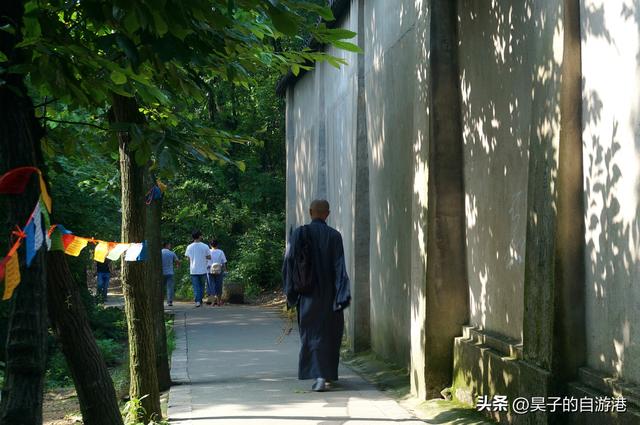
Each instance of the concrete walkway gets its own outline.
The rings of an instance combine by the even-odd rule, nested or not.
[[[191,303],[174,305],[177,348],[172,357],[172,379],[181,384],[172,386],[169,397],[168,417],[172,423],[200,425],[215,424],[237,424],[250,425],[283,424],[288,425],[307,424],[403,424],[410,425],[423,423],[347,368],[341,366],[340,381],[332,391],[318,394],[310,391],[311,381],[298,381],[297,376],[298,335],[295,330],[278,344],[285,322],[277,312],[253,306],[234,306],[193,308]]]

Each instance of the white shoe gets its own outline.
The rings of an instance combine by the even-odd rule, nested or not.
[[[315,383],[312,386],[312,391],[318,392],[322,392],[326,391],[326,380],[322,378],[317,378]]]
[[[196,302],[195,305],[195,307],[200,307],[201,305],[201,303],[200,302]]]

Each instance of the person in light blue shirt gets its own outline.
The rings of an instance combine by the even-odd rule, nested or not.
[[[162,265],[163,279],[166,289],[167,305],[172,307],[175,290],[174,273],[174,264],[179,266],[180,262],[176,254],[171,249],[171,245],[168,241],[163,244],[162,255]]]

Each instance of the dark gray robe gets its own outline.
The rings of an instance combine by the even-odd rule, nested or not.
[[[328,226],[324,221],[316,219],[308,225],[312,256],[312,267],[316,279],[313,293],[306,295],[301,295],[295,292],[291,278],[296,246],[301,227],[297,228],[290,236],[283,267],[284,290],[290,307],[297,306],[299,331],[301,340],[298,375],[300,379],[324,378],[328,380],[338,380],[339,353],[344,329],[344,319],[343,310],[349,305],[351,297],[349,280],[346,270],[342,237],[338,231]]]

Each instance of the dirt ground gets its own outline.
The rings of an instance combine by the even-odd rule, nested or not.
[[[75,389],[71,388],[65,389],[57,389],[49,391],[44,395],[43,414],[43,425],[67,425],[81,423],[81,416],[78,401],[76,394]]]

